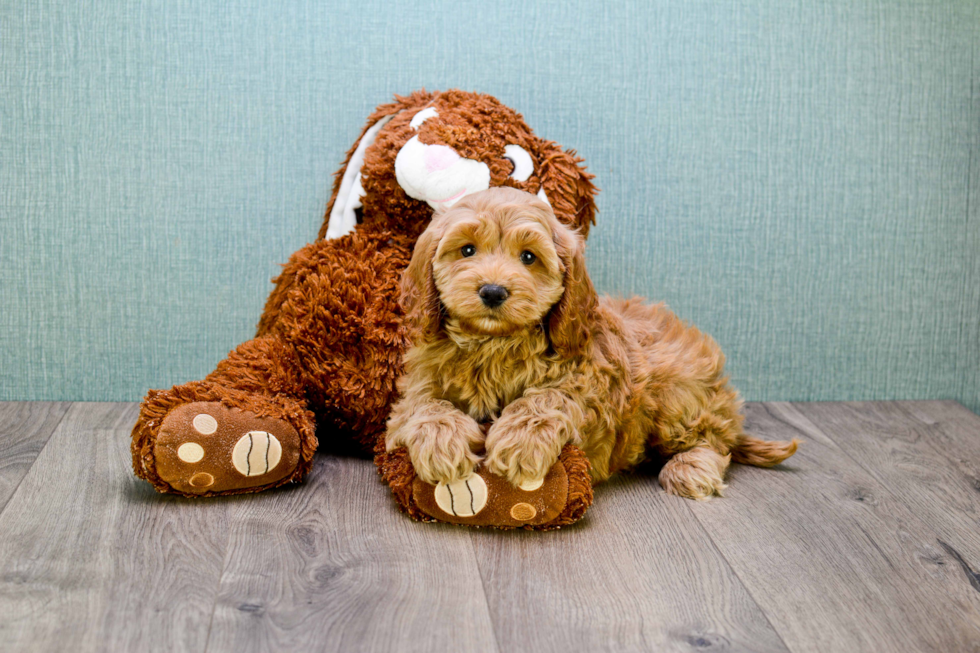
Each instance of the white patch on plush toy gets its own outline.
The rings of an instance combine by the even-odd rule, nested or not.
[[[206,414],[198,414],[192,421],[193,427],[200,433],[204,435],[209,435],[214,433],[217,429],[217,421],[213,416]]]
[[[510,177],[521,182],[525,181],[530,177],[534,170],[533,162],[529,153],[523,148],[517,145],[512,144],[505,146],[505,153],[504,157],[512,162],[515,169],[511,172]]]
[[[476,515],[485,507],[488,497],[488,490],[485,482],[479,475],[474,475],[470,479],[449,484],[441,483],[436,486],[434,494],[437,505],[446,513],[461,517],[468,517]]]
[[[345,169],[337,197],[331,209],[326,235],[326,239],[338,238],[354,230],[357,224],[355,210],[362,206],[361,199],[364,194],[361,178],[361,170],[364,160],[365,151],[375,140],[380,131],[396,114],[382,118],[369,128],[359,142]]]
[[[281,444],[275,436],[270,433],[259,431],[252,431],[243,436],[236,444],[232,453],[232,462],[237,471],[246,476],[256,476],[264,474],[275,468],[280,461],[282,452]]]
[[[462,157],[450,147],[442,145],[427,145],[420,142],[417,136],[409,140],[401,149],[396,157],[395,168],[397,181],[409,197],[427,202],[434,210],[448,208],[466,195],[488,189],[490,185],[490,171],[486,163]]]
[[[523,182],[530,178],[534,171],[534,166],[533,161],[529,153],[523,147],[513,144],[505,146],[505,158],[511,161],[515,168],[509,176],[517,181]],[[543,187],[537,192],[536,196],[550,207],[551,205]]]
[[[203,459],[205,453],[203,448],[200,444],[192,442],[186,442],[179,447],[177,451],[177,455],[180,460],[189,463],[196,463]]]
[[[432,117],[438,117],[437,110],[431,106],[420,111],[414,116],[410,122],[410,127],[417,131],[426,120]]]

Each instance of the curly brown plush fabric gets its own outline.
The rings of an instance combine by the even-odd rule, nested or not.
[[[312,466],[312,455],[319,441],[355,442],[369,452],[383,431],[396,391],[395,381],[401,372],[401,356],[408,343],[398,302],[399,281],[419,234],[426,228],[440,199],[427,196],[439,187],[436,176],[425,177],[421,191],[415,178],[412,194],[403,187],[395,164],[400,154],[422,153],[423,176],[459,159],[486,168],[489,186],[509,186],[545,196],[560,220],[585,235],[595,218],[594,185],[575,153],[534,135],[521,116],[491,96],[454,90],[438,93],[420,91],[376,108],[338,171],[318,239],[295,253],[278,276],[259,322],[256,338],[240,345],[205,379],[147,393],[131,438],[134,474],[149,481],[158,491],[198,496],[253,492],[302,479]],[[346,234],[338,217],[357,216],[356,226]],[[532,169],[515,164],[514,147],[524,154]],[[358,171],[349,166],[364,159]]]

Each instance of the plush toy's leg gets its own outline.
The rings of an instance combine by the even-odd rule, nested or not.
[[[132,450],[134,471],[161,492],[173,492],[191,496],[208,496],[257,491],[299,480],[309,471],[317,444],[313,414],[306,407],[298,362],[290,347],[267,335],[242,344],[203,381],[190,382],[165,391],[150,391],[142,404],[139,419],[133,430]]]
[[[572,445],[565,445],[558,461],[539,485],[517,488],[501,477],[480,469],[470,479],[452,484],[433,486],[416,477],[408,452],[403,447],[387,453],[382,437],[378,442],[375,461],[384,481],[388,483],[399,506],[413,518],[423,521],[443,521],[462,525],[549,530],[574,523],[583,517],[593,498],[589,461],[581,450]]]
[[[135,473],[161,491],[201,496],[257,491],[301,479],[311,468],[318,437],[355,440],[371,452],[389,413],[405,343],[397,304],[399,279],[410,258],[412,239],[404,235],[358,231],[342,238],[312,243],[294,254],[277,280],[259,325],[259,337],[240,346],[205,379],[148,394],[133,432],[132,452]]]
[[[378,436],[382,434],[393,400],[397,396],[396,381],[401,371],[401,358],[407,343],[402,330],[398,303],[400,278],[410,259],[413,240],[403,235],[357,231],[340,239],[314,242],[294,254],[276,281],[277,286],[267,303],[259,330],[291,344],[303,365],[305,388],[310,407],[316,413],[319,438],[329,446],[335,444],[327,440],[356,441],[365,452],[371,453]]]

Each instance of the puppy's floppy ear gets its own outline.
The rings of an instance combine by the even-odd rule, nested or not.
[[[582,236],[556,223],[554,232],[557,252],[564,268],[563,277],[564,292],[556,305],[552,307],[547,320],[549,338],[553,349],[561,356],[567,358],[583,354],[591,339],[598,305],[598,298],[587,272],[584,257],[585,242]]]
[[[318,239],[339,237],[353,230],[356,225],[355,209],[361,206],[360,200],[363,194],[360,175],[366,149],[374,143],[383,127],[396,115],[402,111],[420,108],[430,103],[437,93],[428,93],[423,89],[408,96],[395,96],[395,102],[379,105],[368,118],[359,136],[348,152],[341,167],[336,173],[331,197],[328,203],[323,223],[318,234]]]
[[[565,225],[577,231],[583,238],[587,237],[591,225],[595,223],[597,211],[595,196],[599,189],[592,182],[594,175],[588,173],[583,165],[584,159],[577,156],[574,150],[563,151],[559,145],[551,141],[541,141],[538,147],[538,158],[540,162],[540,175],[542,189],[557,218]]]
[[[432,264],[443,231],[438,224],[432,223],[420,236],[415,246],[411,260],[401,278],[400,301],[404,313],[410,341],[414,344],[430,342],[437,336],[441,327],[442,311],[438,290],[433,279]]]

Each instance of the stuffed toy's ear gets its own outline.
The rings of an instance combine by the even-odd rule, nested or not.
[[[355,210],[361,207],[361,198],[364,193],[361,181],[361,171],[366,150],[374,143],[379,133],[389,121],[402,111],[426,105],[437,95],[422,90],[405,97],[395,96],[395,102],[379,106],[368,118],[366,124],[357,140],[347,153],[344,163],[335,175],[332,195],[328,203],[324,220],[318,235],[318,239],[326,238],[330,239],[342,236],[353,230],[357,223]]]
[[[556,305],[552,307],[547,321],[549,338],[553,349],[561,356],[567,358],[583,354],[591,339],[592,326],[598,305],[598,298],[587,272],[584,257],[585,242],[583,238],[562,225],[555,225],[555,234],[556,248],[564,270],[563,286],[565,291]]]
[[[588,173],[582,164],[584,160],[576,155],[574,150],[563,151],[559,145],[551,141],[543,141],[537,150],[540,163],[541,192],[537,193],[540,198],[550,204],[559,220],[569,227],[578,231],[583,238],[587,237],[591,225],[595,223],[597,209],[594,198],[599,189],[591,182],[595,175]]]
[[[443,232],[438,223],[432,223],[420,236],[415,246],[411,260],[402,277],[401,284],[400,302],[404,312],[410,340],[413,344],[417,344],[432,341],[438,333],[441,326],[441,301],[433,278],[432,265]]]

